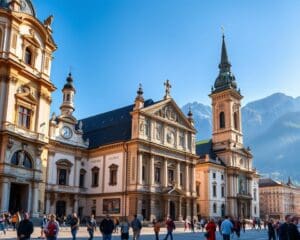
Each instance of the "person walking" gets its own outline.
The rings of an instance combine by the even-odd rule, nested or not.
[[[153,222],[153,228],[155,235],[156,240],[159,240],[160,224],[160,222],[154,219]]]
[[[103,236],[103,240],[111,240],[113,229],[114,231],[114,222],[111,220],[109,215],[105,215],[107,216],[101,221],[99,228],[100,228],[100,232],[101,232]]]
[[[236,219],[234,222],[234,230],[238,238],[240,238],[241,227],[241,223],[239,219]]]
[[[300,235],[296,225],[292,222],[292,219],[290,215],[287,215],[285,219],[285,223],[282,224],[279,228],[279,240],[298,240],[300,239]]]
[[[46,237],[47,240],[56,240],[59,232],[59,224],[56,220],[56,216],[54,214],[50,214],[49,221],[48,220],[45,226],[44,230]]]
[[[216,240],[216,236],[215,234],[217,226],[214,221],[214,219],[211,219],[206,226],[206,236],[207,240]]]
[[[172,234],[173,232],[176,228],[175,224],[171,217],[168,217],[167,221],[166,222],[167,234],[164,239],[164,240],[168,239],[169,235],[170,237],[170,239],[173,240],[173,236]]]
[[[140,236],[140,234],[142,227],[141,221],[137,218],[137,215],[134,215],[134,218],[132,222],[131,221],[131,225],[133,232],[133,240],[139,240]]]
[[[271,220],[273,219],[269,220],[267,224],[268,232],[268,239],[271,240],[276,240],[275,233],[275,228],[273,220]]]
[[[4,234],[5,236],[6,232],[5,228],[5,224],[6,218],[5,220],[5,215],[4,212],[1,216],[0,214],[0,233],[2,231]]]
[[[246,225],[246,220],[244,218],[242,221],[242,226],[244,234],[245,233]]]
[[[233,226],[231,222],[228,217],[229,216],[225,216],[225,220],[222,222],[221,227],[222,237],[223,235],[223,240],[230,240],[230,236],[233,228]]]
[[[31,234],[32,234],[34,229],[33,224],[29,219],[29,214],[27,213],[24,214],[24,219],[21,221],[20,222],[17,229],[17,235],[19,239],[20,240],[30,240]]]
[[[92,214],[88,221],[87,222],[87,230],[89,234],[90,238],[89,236],[89,240],[93,240],[94,236],[94,231],[96,230],[97,224],[93,214]]]
[[[79,218],[78,218],[76,213],[73,213],[72,217],[70,221],[71,232],[72,238],[74,240],[76,240],[77,233],[79,228]]]
[[[128,240],[129,238],[129,231],[130,225],[127,219],[127,217],[125,217],[124,222],[123,220],[120,224],[121,240]]]
[[[48,221],[47,217],[48,216],[44,215],[42,220],[41,223],[41,234],[39,238],[44,239],[45,237],[44,238],[44,233],[45,227]]]

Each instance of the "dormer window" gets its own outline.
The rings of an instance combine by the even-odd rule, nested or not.
[[[33,65],[32,62],[33,59],[32,52],[28,46],[25,50],[25,54],[24,59],[25,64],[32,66]]]

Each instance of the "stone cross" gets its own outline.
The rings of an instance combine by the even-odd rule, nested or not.
[[[165,94],[164,99],[166,99],[170,98],[170,90],[172,86],[171,85],[168,79],[167,79],[165,83],[164,82],[165,90]]]

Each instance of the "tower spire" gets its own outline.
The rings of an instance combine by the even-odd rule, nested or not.
[[[229,89],[233,89],[237,90],[237,85],[235,80],[235,76],[231,73],[231,63],[229,62],[226,45],[225,40],[225,36],[223,32],[222,37],[222,41],[221,56],[221,60],[218,67],[219,67],[219,74],[215,81],[214,86],[212,89],[212,93],[220,92]]]
[[[219,65],[220,72],[230,72],[231,65],[228,59],[227,48],[226,50],[225,36],[223,32],[222,37],[222,42],[221,57],[221,61]]]

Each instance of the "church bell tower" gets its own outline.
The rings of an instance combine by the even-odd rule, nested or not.
[[[225,41],[225,37],[223,34],[222,39],[221,61],[219,65],[219,74],[215,81],[214,85],[211,92],[210,96],[212,100],[213,128],[213,136],[212,140],[215,148],[223,148],[227,144],[232,144],[238,147],[242,147],[243,143],[243,139],[241,121],[241,100],[243,97],[240,92],[237,88],[237,84],[235,80],[235,76],[231,73],[231,65],[228,58]]]

